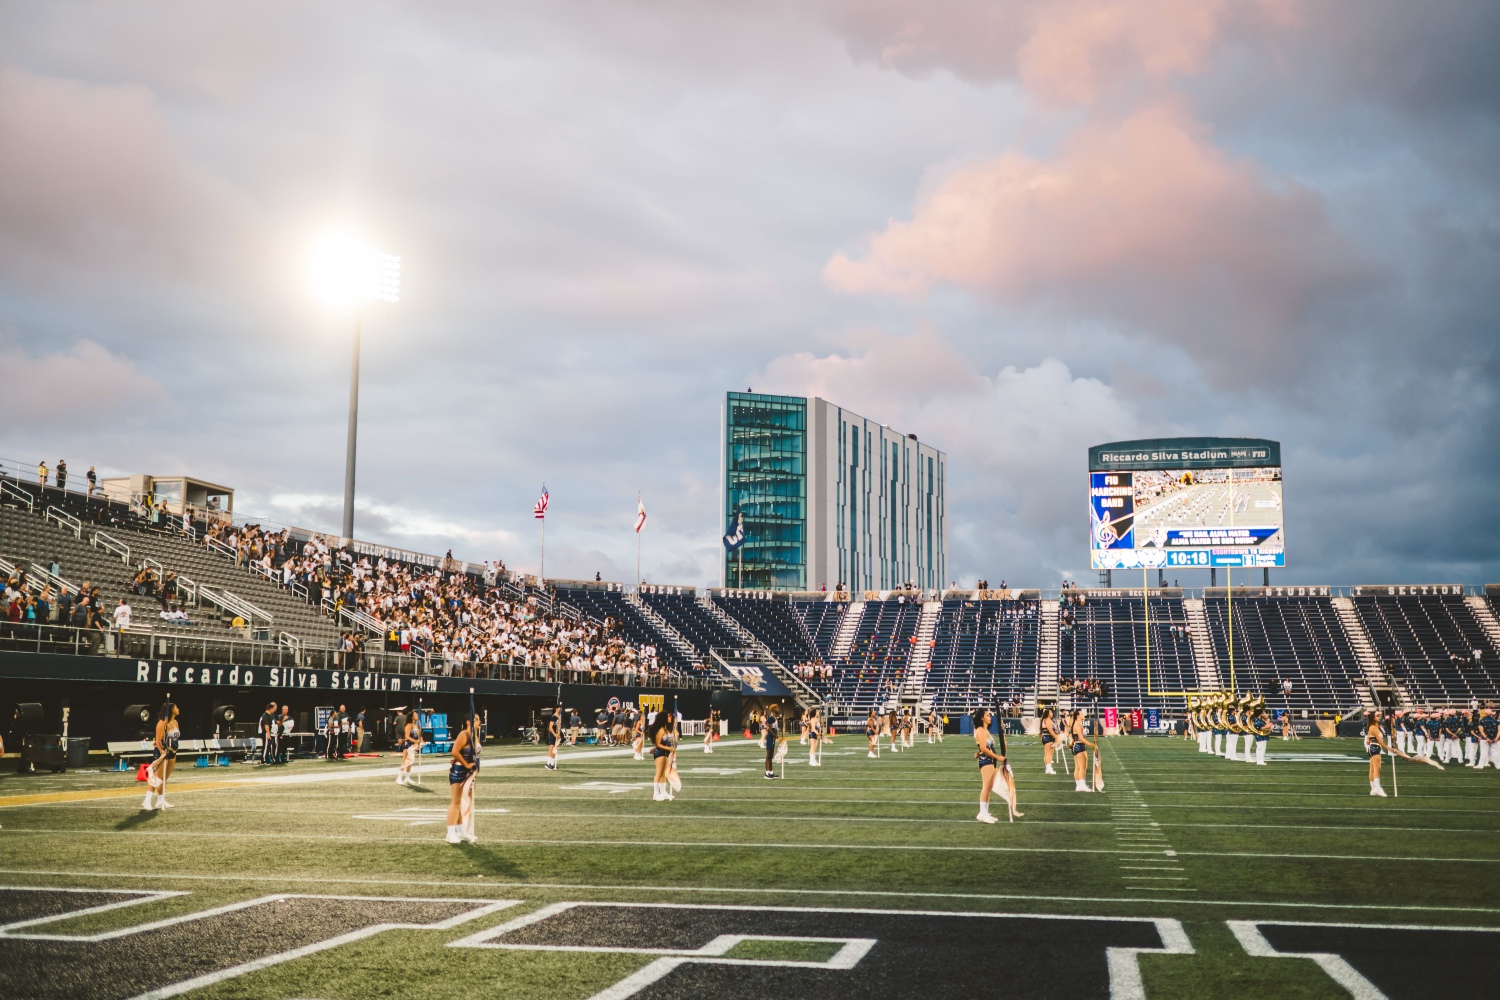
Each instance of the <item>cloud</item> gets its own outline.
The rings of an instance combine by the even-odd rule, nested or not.
[[[1292,181],[1273,186],[1251,162],[1232,158],[1210,144],[1208,130],[1175,104],[1162,102],[1118,122],[1083,125],[1051,160],[1012,152],[958,168],[919,202],[910,221],[890,221],[860,260],[839,253],[826,265],[825,281],[847,293],[921,295],[940,283],[979,292],[1011,305],[1046,308],[1066,316],[1112,320],[1176,343],[1214,366],[1219,374],[1265,370],[1326,294],[1356,287],[1369,269],[1332,227],[1319,194]]]
[[[89,265],[107,266],[114,278],[148,271],[189,280],[207,275],[225,264],[224,254],[213,249],[232,246],[243,219],[241,203],[228,186],[187,160],[181,153],[150,91],[133,85],[99,85],[0,67],[0,200],[0,261],[11,274],[81,285]]]
[[[1077,574],[1087,563],[1086,453],[1089,446],[1161,430],[1161,425],[1143,419],[1104,381],[1074,376],[1067,365],[1053,357],[1022,370],[1010,365],[986,375],[936,330],[928,327],[909,337],[869,331],[851,337],[841,351],[823,355],[803,351],[773,359],[754,381],[777,393],[820,396],[917,437],[950,454],[948,495],[950,576],[1022,579],[1054,586],[1062,573]]]
[[[137,369],[132,362],[89,340],[79,340],[64,352],[32,355],[19,345],[0,341],[0,372],[4,373],[6,436],[13,436],[15,432],[96,427],[101,420],[118,421],[122,414],[141,412],[141,404],[160,405],[165,392],[156,380]]]
[[[993,3],[982,0],[885,0],[881,2],[836,5],[830,18],[856,58],[917,76],[943,68],[969,80],[1017,79],[1033,95],[1050,102],[1091,102],[1112,89],[1135,79],[1159,84],[1173,77],[1199,73],[1233,28],[1251,31],[1295,22],[1295,0],[1063,0],[1056,2]]]

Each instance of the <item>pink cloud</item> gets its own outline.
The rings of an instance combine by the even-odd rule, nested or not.
[[[139,86],[99,85],[0,67],[0,200],[0,258],[10,272],[42,280],[76,281],[87,265],[99,263],[117,274],[155,267],[186,276],[204,275],[225,264],[221,254],[239,239],[248,212],[229,186],[189,161],[180,150],[151,92]]]
[[[119,421],[120,415],[148,400],[157,406],[167,397],[163,387],[128,360],[92,341],[80,340],[64,351],[39,355],[28,354],[19,344],[0,341],[0,370],[5,373],[7,404],[7,432],[23,431],[28,438],[39,430],[62,428],[97,428],[100,421]]]
[[[1249,35],[1295,23],[1298,0],[1033,0],[1006,4],[977,0],[879,0],[837,7],[833,19],[855,55],[904,72],[924,73],[943,68],[972,80],[1016,78],[1034,95],[1049,101],[1094,101],[1113,87],[1137,78],[1159,83],[1171,77],[1201,72],[1216,49],[1232,33]]]
[[[911,221],[891,221],[860,260],[839,253],[825,267],[827,284],[844,292],[919,295],[941,283],[971,289],[1009,304],[1050,308],[1073,315],[1115,321],[1235,364],[1269,362],[1269,349],[1292,336],[1322,295],[1362,280],[1366,268],[1329,223],[1319,194],[1294,183],[1272,185],[1253,164],[1230,157],[1210,143],[1207,130],[1176,104],[1158,104],[1117,123],[1085,125],[1049,160],[1013,152],[957,169],[917,205]]]

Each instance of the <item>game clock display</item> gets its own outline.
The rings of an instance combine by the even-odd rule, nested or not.
[[[1282,567],[1285,563],[1281,468],[1277,465],[1245,468],[1214,468],[1095,471],[1090,473],[1091,563],[1094,569],[1250,567]]]

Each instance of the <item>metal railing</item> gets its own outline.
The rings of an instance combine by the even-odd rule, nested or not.
[[[23,504],[28,511],[34,512],[34,501],[30,493],[4,480],[0,480],[0,502],[7,497],[19,503]]]
[[[47,623],[12,623],[0,621],[0,651],[60,655],[79,655],[243,667],[289,667],[367,671],[392,674],[450,676],[478,679],[580,684],[617,685],[623,682],[623,673],[532,666],[515,658],[503,663],[460,663],[390,652],[344,652],[328,649],[306,649],[276,641],[262,641],[189,634],[157,628],[101,631]],[[663,673],[650,677],[634,671],[631,680],[644,686],[709,690],[733,687],[726,679],[675,676]]]
[[[44,522],[54,521],[63,529],[69,531],[77,538],[81,539],[82,531],[82,522],[76,517],[54,506],[49,506],[44,513]]]
[[[334,598],[324,597],[322,607],[323,612],[340,624],[346,621],[361,628],[369,634],[385,637],[389,629],[386,623],[358,609],[336,603]]]
[[[39,578],[62,592],[76,594],[80,593],[80,588],[32,560],[29,567],[29,577],[34,578]]]
[[[96,531],[93,536],[91,544],[95,547],[104,549],[121,557],[123,562],[128,566],[130,562],[130,547],[124,543],[101,531]]]
[[[224,589],[199,586],[198,591],[201,598],[230,613],[245,620],[249,624],[253,625],[256,620],[263,622],[268,626],[274,624],[274,616]]]

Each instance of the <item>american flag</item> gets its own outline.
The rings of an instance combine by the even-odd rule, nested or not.
[[[639,534],[642,530],[647,520],[647,515],[640,497],[638,495],[638,511],[634,531]]]
[[[534,506],[534,517],[537,519],[544,519],[549,505],[549,494],[544,484],[540,497]]]

